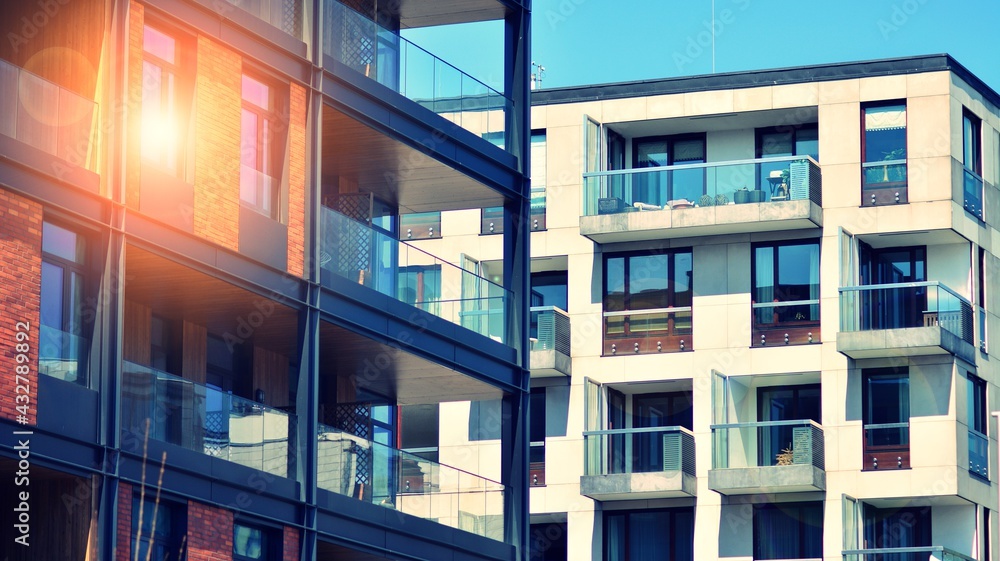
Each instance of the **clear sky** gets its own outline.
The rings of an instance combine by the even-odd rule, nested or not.
[[[942,53],[948,53],[992,87],[1000,92],[1000,0],[715,0],[715,72],[724,72]],[[713,72],[711,40],[712,0],[533,0],[533,59],[545,68],[542,88],[705,74]]]
[[[947,53],[1000,92],[1000,0],[715,0],[715,72],[725,72],[943,53]],[[533,0],[532,59],[546,68],[541,86],[546,88],[705,74],[712,72],[712,0]],[[447,61],[497,89],[501,89],[502,23],[489,22],[462,26],[443,34],[428,30],[409,30],[403,34]]]

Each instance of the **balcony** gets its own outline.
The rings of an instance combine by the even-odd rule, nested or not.
[[[147,428],[150,439],[161,441],[282,477],[295,477],[289,466],[295,455],[294,440],[290,439],[296,420],[294,415],[164,372],[123,360],[122,381],[122,429],[144,439]]]
[[[303,0],[224,0],[230,4],[251,15],[255,18],[297,39],[302,39],[303,17]],[[217,9],[221,10],[217,4]]]
[[[87,375],[86,371],[87,355],[90,343],[88,339],[45,325],[40,325],[38,352],[39,353],[38,368],[39,373],[66,381],[82,385],[87,385]]]
[[[497,91],[365,16],[334,0],[329,0],[324,3],[324,54],[386,87],[479,136],[485,135],[501,147],[505,146],[506,120],[513,108],[512,101]]]
[[[694,434],[681,426],[647,428],[619,429],[584,432],[585,474],[581,477],[580,494],[602,501],[616,500],[691,497],[696,495]]]
[[[93,136],[98,115],[97,106],[93,101],[10,63],[0,60],[0,114],[5,115],[0,121],[0,134],[14,139],[75,166],[91,171],[97,171],[97,151]],[[46,170],[52,169],[52,165],[44,165]]]
[[[974,430],[968,430],[968,440],[969,472],[987,481],[989,480],[989,441],[987,436]]]
[[[908,203],[907,180],[907,163],[906,158],[863,163],[862,168],[863,175],[862,196],[862,206],[872,206]],[[888,157],[895,158],[896,153]]]
[[[693,351],[693,324],[692,307],[686,306],[643,310],[604,312],[604,335],[603,352],[604,356],[622,356],[632,354]]]
[[[963,192],[964,198],[963,205],[965,210],[974,216],[980,221],[984,220],[984,179],[970,169],[963,168]]]
[[[790,420],[712,425],[713,469],[709,471],[709,488],[724,495],[788,492],[825,491],[824,441],[822,428],[812,420]]]
[[[323,425],[319,425],[317,459],[317,485],[322,489],[467,531],[499,541],[503,540],[503,522],[504,486],[500,483],[381,444]]]
[[[841,312],[841,330],[837,339],[837,350],[854,359],[942,354],[951,354],[975,364],[975,350],[973,344],[973,311],[969,301],[940,282],[922,282],[845,287],[840,288]]]
[[[790,157],[746,160],[585,173],[583,177],[583,215],[580,221],[581,233],[596,242],[601,243],[822,227],[821,175],[818,163],[807,157]]]
[[[972,557],[954,551],[940,546],[924,547],[884,548],[876,549],[846,550],[842,552],[843,561],[975,561]]]
[[[545,306],[530,308],[532,334],[530,353],[530,368],[532,377],[571,376],[571,339],[570,318],[566,312],[554,306]]]
[[[497,341],[504,343],[507,307],[512,300],[508,289],[397,239],[384,231],[373,228],[330,209],[322,208],[323,225],[320,263],[324,286],[334,288],[332,274],[371,289]]]

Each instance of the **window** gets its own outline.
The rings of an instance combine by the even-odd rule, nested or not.
[[[533,350],[545,350],[555,348],[561,352],[569,353],[562,345],[568,345],[569,334],[568,319],[565,323],[558,318],[555,311],[544,310],[541,308],[554,307],[564,311],[568,311],[568,284],[566,271],[531,272],[531,296],[530,329],[529,336]]]
[[[977,301],[979,322],[979,347],[981,352],[988,353],[987,321],[986,298],[986,282],[987,253],[985,249],[980,247],[978,250],[978,274]]]
[[[678,508],[676,509],[616,512],[605,511],[604,525],[605,539],[605,548],[604,561],[680,561],[693,560],[694,520],[693,508]]]
[[[989,463],[988,450],[987,423],[988,419],[986,405],[987,386],[985,380],[967,372],[967,424],[969,432],[969,470],[972,474],[988,480],[988,469]]]
[[[50,222],[44,222],[42,232],[42,248],[39,365],[40,373],[80,384],[86,384],[86,352],[89,344],[85,336],[87,324],[84,312],[84,295],[87,288],[87,250],[85,238],[78,233]]]
[[[800,426],[776,423],[781,421],[810,420],[821,424],[821,387],[818,383],[809,385],[791,386],[786,385],[757,388],[758,420],[772,424],[761,426],[758,430],[759,445],[758,450],[758,465],[764,466],[779,465],[779,455],[785,450],[795,448],[796,434]]]
[[[778,162],[761,162],[758,166],[757,188],[768,193],[763,187],[770,187],[771,200],[783,200],[793,194],[789,192],[791,182],[792,156],[809,156],[818,161],[818,124],[813,123],[794,126],[785,126],[756,129],[756,157],[764,159],[771,158],[781,158]],[[806,192],[801,194],[795,192],[793,198],[810,195]]]
[[[863,406],[864,448],[863,469],[868,470],[909,468],[909,383],[908,372],[885,368],[863,371]]]
[[[183,60],[185,50],[177,38],[158,28],[147,24],[143,28],[142,93],[142,126],[141,153],[143,161],[153,165],[177,177],[182,177],[184,172],[188,118],[188,108],[190,104],[191,90],[185,82],[185,76],[192,73]]]
[[[964,209],[983,221],[983,188],[981,142],[981,123],[980,119],[967,110],[963,110],[963,129]]]
[[[439,404],[426,404],[399,405],[400,420],[399,422],[400,448],[410,454],[434,462],[438,462],[439,432]]]
[[[276,113],[278,106],[275,89],[268,84],[244,73],[242,81],[241,148],[241,201],[247,206],[272,219],[279,219],[279,184],[278,177],[283,155],[277,133],[279,126],[279,119]]]
[[[662,207],[672,200],[684,200],[696,204],[705,193],[705,167],[698,167],[693,169],[672,170],[661,173],[641,173],[633,176],[632,202]],[[705,135],[701,133],[661,137],[640,138],[634,140],[633,168],[645,168],[705,163],[706,159]]]
[[[807,344],[819,341],[820,310],[819,301],[819,241],[782,242],[753,245],[752,276],[753,280],[752,303],[753,322],[752,345]]]
[[[279,544],[279,540],[275,539],[272,531],[238,522],[233,524],[233,561],[265,561],[269,559],[276,559],[280,556],[276,550]]]
[[[531,132],[531,164],[530,225],[532,231],[546,229],[546,175],[547,161],[546,134],[544,130]]]
[[[546,387],[537,387],[531,389],[529,405],[530,411],[530,417],[529,436],[530,440],[529,463],[529,482],[531,486],[545,485],[545,448],[546,426]]]
[[[568,531],[566,522],[550,522],[546,523],[530,523],[529,548],[529,561],[568,561],[568,550],[567,535]]]
[[[435,315],[440,315],[441,283],[441,265],[426,266],[413,265],[398,268],[397,299],[403,302],[414,306]]]
[[[865,504],[864,529],[864,548],[869,549],[880,549],[928,547],[932,545],[931,538],[931,507],[876,508]],[[884,556],[895,561],[922,561],[929,556],[925,553],[902,553]]]
[[[862,206],[903,203],[907,202],[906,184],[907,178],[906,105],[901,103],[867,105],[863,107],[862,170]]]
[[[782,503],[780,504],[762,504],[754,505],[753,518],[753,543],[755,560],[797,559],[823,558],[823,503]]]
[[[612,254],[605,257],[604,270],[604,292],[605,354],[680,351],[692,349],[692,254],[690,249],[658,253]]]
[[[143,498],[137,495],[133,497],[132,514],[132,542],[135,558],[153,561],[170,561],[184,558],[184,539],[186,531],[186,512],[183,506],[147,497]]]

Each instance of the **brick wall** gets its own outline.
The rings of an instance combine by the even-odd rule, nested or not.
[[[286,526],[283,532],[283,548],[282,557],[283,561],[298,561],[300,558],[300,547],[299,534],[298,529]]]
[[[308,98],[305,88],[293,82],[290,86],[289,149],[288,239],[287,266],[289,274],[300,277],[304,276],[305,200],[306,170],[306,149],[307,145],[306,130],[306,119]]]
[[[17,410],[17,395],[28,395],[27,424],[36,425],[36,409],[38,370],[39,309],[41,278],[41,246],[42,212],[40,204],[0,188],[0,373],[4,374],[0,386],[0,417],[15,420],[20,414]],[[26,366],[27,393],[17,391],[18,382],[25,382],[15,378],[18,366]],[[18,322],[27,322],[29,338],[24,342],[17,342]],[[27,363],[18,363],[16,357],[20,354],[17,344],[26,344]]]
[[[197,56],[195,144],[194,234],[237,252],[239,243],[238,232],[240,196],[240,132],[241,122],[242,60],[239,55],[206,37],[199,36],[197,42]]]
[[[118,502],[117,507],[118,511],[117,530],[117,550],[115,556],[115,561],[132,561],[131,545],[132,513],[132,486],[126,483],[119,483],[118,494]]]
[[[129,7],[128,36],[128,74],[126,111],[127,119],[127,142],[129,153],[125,174],[126,206],[133,210],[138,210],[140,194],[140,160],[141,120],[143,33],[144,17],[144,6],[132,0]]]
[[[188,504],[187,537],[187,561],[232,561],[233,543],[233,513],[227,510],[201,504],[190,500]]]

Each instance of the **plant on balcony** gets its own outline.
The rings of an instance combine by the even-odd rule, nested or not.
[[[716,206],[727,205],[729,201],[725,194],[718,194],[715,198],[715,204]]]
[[[790,442],[789,445],[776,455],[776,465],[781,466],[786,466],[793,465],[793,454],[792,445]]]
[[[715,199],[710,195],[704,193],[699,200],[698,205],[702,207],[713,206],[715,203]]]
[[[744,187],[734,192],[734,204],[744,204],[749,202],[750,197],[750,193],[745,185]]]

